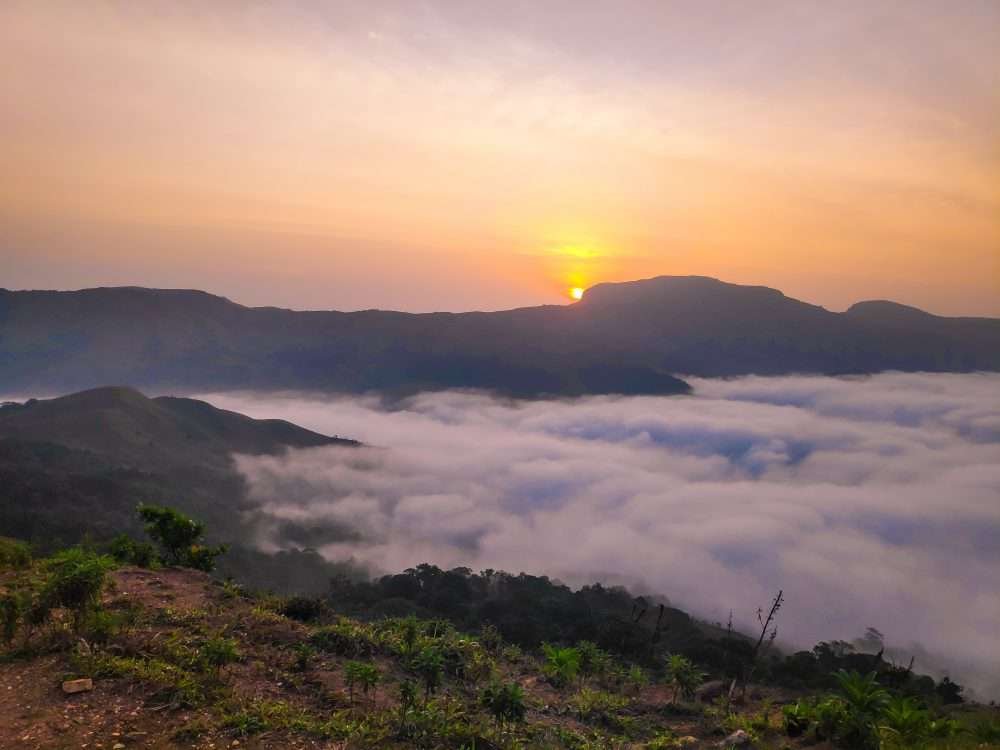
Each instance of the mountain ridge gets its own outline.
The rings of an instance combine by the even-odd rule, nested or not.
[[[0,291],[0,379],[9,389],[77,390],[113,382],[177,392],[217,389],[288,389],[397,395],[450,388],[480,389],[517,397],[687,393],[690,387],[675,374],[710,377],[750,374],[862,374],[887,370],[942,371],[1000,370],[1000,318],[945,318],[887,301],[863,301],[840,313],[789,297],[770,287],[731,284],[707,277],[662,276],[637,281],[599,284],[587,290],[578,304],[526,307],[494,312],[301,311],[270,307],[249,307],[197,290],[160,290],[137,287],[102,287],[74,292]]]

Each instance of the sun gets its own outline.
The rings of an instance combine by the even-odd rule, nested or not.
[[[580,287],[574,287],[569,290],[569,295],[572,299],[577,300],[582,299],[584,293],[584,289]]]

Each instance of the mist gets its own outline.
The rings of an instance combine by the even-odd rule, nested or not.
[[[281,417],[310,428],[364,441],[362,449],[321,448],[293,451],[278,457],[235,457],[258,509],[259,547],[275,551],[306,535],[329,560],[354,559],[376,572],[400,570],[421,562],[548,574],[575,585],[599,580],[669,597],[673,603],[713,622],[733,618],[746,626],[780,587],[788,599],[778,626],[785,644],[808,647],[819,640],[854,639],[871,625],[884,633],[889,644],[948,656],[944,669],[982,695],[1000,694],[1000,609],[1000,375],[884,374],[862,378],[792,377],[689,380],[695,393],[682,397],[615,397],[519,402],[466,392],[427,393],[388,407],[376,398],[332,398],[314,395],[218,393],[201,396],[216,405],[259,417]],[[942,665],[924,656],[914,667],[939,673]]]

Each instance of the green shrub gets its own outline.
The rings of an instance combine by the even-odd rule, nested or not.
[[[543,671],[555,687],[564,687],[573,681],[579,672],[580,664],[580,653],[578,649],[570,647],[556,647],[546,643],[542,647],[545,660]]]
[[[444,659],[440,651],[433,647],[426,647],[416,654],[412,661],[412,667],[423,683],[426,704],[430,697],[442,683],[444,668]]]
[[[704,679],[704,673],[697,669],[693,663],[686,657],[678,654],[668,655],[667,664],[667,679],[674,688],[673,692],[672,703],[676,703],[679,696],[689,700],[694,698],[695,692]]]
[[[90,551],[79,548],[71,548],[58,553],[46,562],[47,577],[42,589],[41,597],[50,607],[60,607],[70,610],[73,616],[73,627],[75,632],[80,632],[88,612],[98,604],[105,584],[107,572],[113,567],[114,563],[110,557],[98,555]]]
[[[150,568],[158,561],[155,549],[151,543],[138,541],[125,534],[119,534],[113,539],[108,548],[109,553],[118,563],[134,565],[145,568]]]
[[[15,637],[19,623],[26,607],[25,598],[21,592],[7,591],[0,598],[0,635],[6,645],[10,645]]]
[[[840,670],[834,675],[838,683],[844,708],[844,713],[837,734],[838,739],[849,746],[859,748],[878,748],[879,744],[878,720],[889,703],[890,694],[878,684],[876,672],[871,672],[866,675]]]
[[[355,661],[349,661],[344,667],[345,681],[348,688],[350,701],[353,706],[354,700],[354,687],[360,687],[363,693],[367,697],[370,691],[374,690],[380,679],[380,672],[374,664]]]
[[[145,532],[160,546],[164,560],[169,564],[210,572],[214,567],[215,559],[226,551],[225,545],[213,547],[201,545],[201,540],[205,532],[205,524],[192,519],[169,507],[146,505],[139,505],[138,512],[144,523]]]
[[[378,645],[369,627],[344,618],[333,624],[319,628],[310,636],[310,644],[322,651],[348,657],[373,656],[378,650]]]
[[[523,721],[526,713],[523,688],[515,682],[506,684],[495,682],[483,690],[480,696],[480,704],[489,711],[497,725],[502,730],[505,723],[519,722]]]
[[[782,722],[785,733],[790,737],[798,737],[803,735],[808,731],[815,721],[816,716],[815,705],[805,700],[800,700],[795,703],[786,705],[782,709]]]
[[[19,569],[24,569],[30,565],[32,558],[30,547],[25,543],[21,541],[6,537],[0,537],[0,569],[8,568]]]
[[[877,725],[883,746],[898,748],[915,748],[927,741],[930,736],[930,717],[929,712],[919,707],[912,698],[897,697],[890,700],[883,709]]]
[[[989,745],[992,744],[1000,744],[1000,719],[993,718],[979,721],[972,725],[970,729],[970,733],[977,743]]]
[[[318,620],[326,610],[325,604],[318,598],[299,596],[293,596],[284,601],[279,607],[278,612],[287,618],[306,623]]]
[[[625,683],[630,691],[637,694],[649,683],[649,679],[645,671],[639,665],[633,665],[627,672],[625,678]]]
[[[608,692],[587,688],[583,688],[570,699],[570,706],[581,720],[598,723],[617,728],[621,724],[616,714],[628,704],[628,699]]]
[[[302,672],[307,670],[311,661],[315,655],[315,649],[306,643],[298,643],[293,648],[294,659],[293,668],[297,671]]]
[[[215,670],[216,676],[220,677],[225,666],[237,662],[241,657],[235,639],[219,635],[207,639],[201,646],[199,653],[199,658],[204,667]]]

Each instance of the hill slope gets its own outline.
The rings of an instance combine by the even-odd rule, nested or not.
[[[90,537],[102,541],[120,532],[140,532],[134,508],[140,502],[174,505],[208,522],[218,540],[235,545],[224,570],[243,579],[255,578],[259,585],[290,591],[302,586],[322,590],[331,574],[344,571],[328,565],[314,553],[290,553],[280,557],[264,556],[253,550],[252,504],[248,500],[244,481],[232,465],[231,454],[274,454],[289,448],[340,445],[349,448],[359,444],[354,441],[328,437],[279,420],[256,420],[191,399],[167,397],[151,399],[130,388],[100,388],[49,400],[0,407],[0,530],[48,548]]]
[[[703,277],[661,277],[642,281],[594,286],[576,305],[536,307],[490,313],[301,312],[271,308],[249,308],[198,291],[107,288],[68,292],[0,291],[0,380],[9,389],[77,389],[113,382],[172,389],[241,388],[297,388],[333,391],[402,393],[452,387],[483,388],[514,395],[613,393],[682,393],[687,385],[668,373],[715,376],[801,372],[839,374],[897,370],[957,371],[1000,370],[1000,319],[941,318],[887,302],[862,303],[841,314],[792,299],[773,289],[734,285]]]

